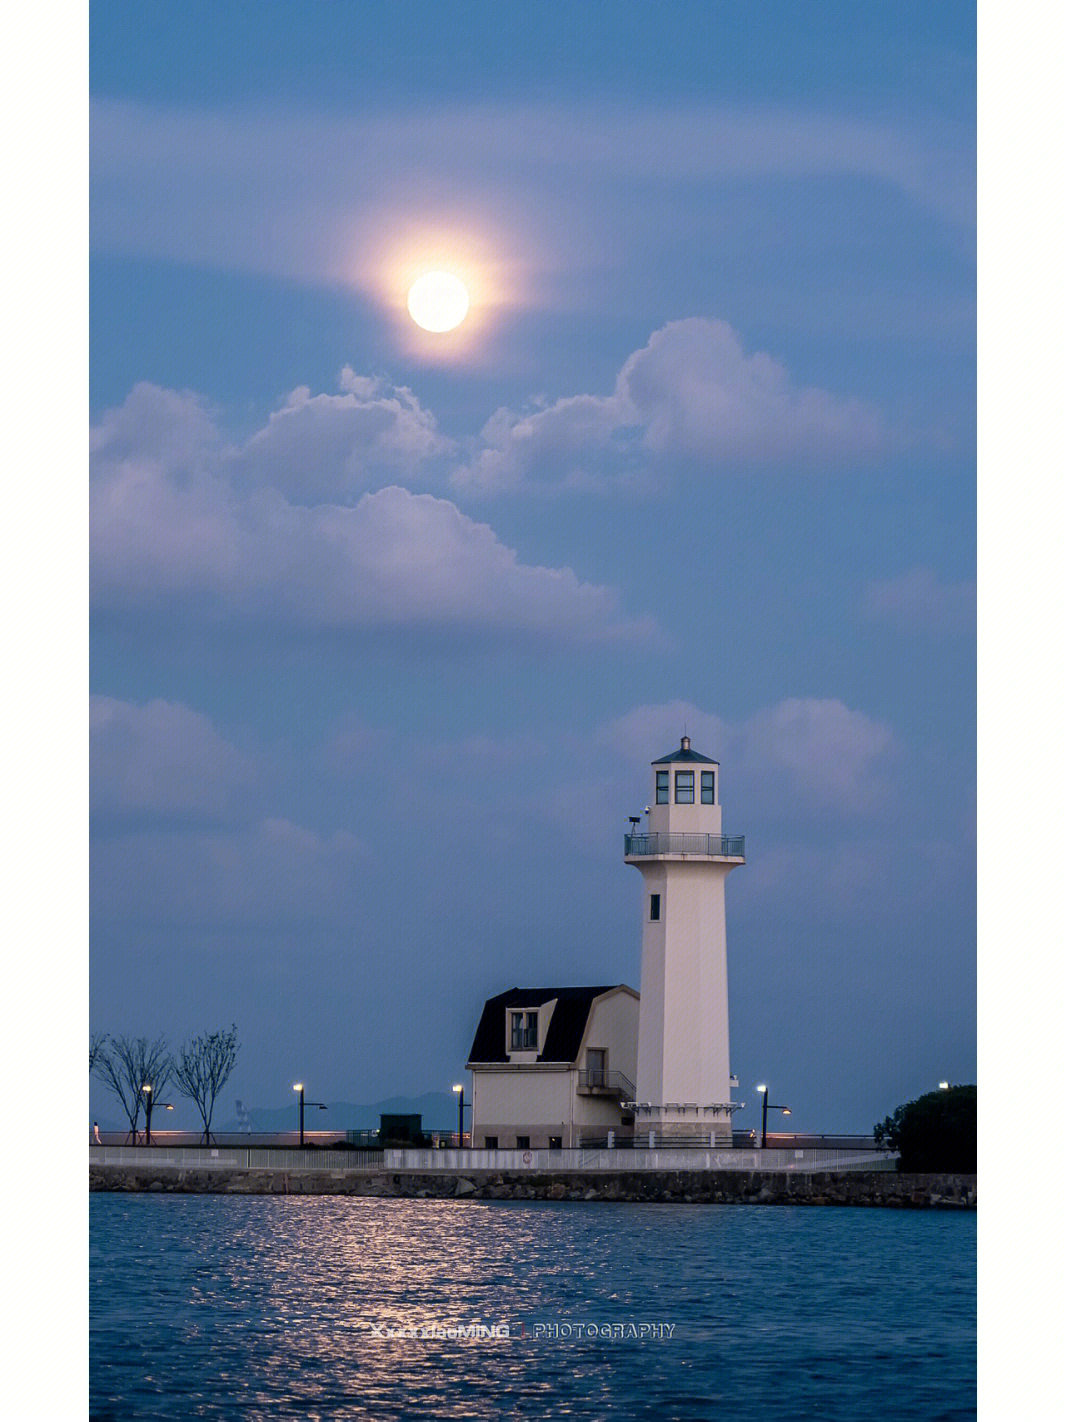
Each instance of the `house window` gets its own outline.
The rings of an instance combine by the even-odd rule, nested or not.
[[[484,1143],[484,1148],[493,1150],[498,1149],[498,1136],[490,1136],[486,1135]]]
[[[694,789],[695,771],[677,771],[675,781],[675,802],[679,804],[694,804]]]
[[[530,1135],[518,1135],[516,1138],[516,1148],[520,1150],[530,1150]]]
[[[512,1051],[527,1050],[536,1050],[538,1046],[538,1014],[534,1011],[516,1011],[511,1013],[511,1021],[510,1046]]]
[[[707,805],[713,805],[715,802],[715,771],[703,771],[701,774],[701,803]]]
[[[562,1136],[550,1136],[548,1146],[549,1150],[562,1150]]]
[[[650,902],[649,917],[650,921],[659,921],[661,916],[661,896],[658,894],[650,894]]]
[[[669,803],[669,772],[664,770],[656,772],[656,804],[665,804]]]

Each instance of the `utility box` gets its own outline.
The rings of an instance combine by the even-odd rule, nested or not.
[[[388,1114],[382,1113],[380,1117],[379,1139],[382,1146],[420,1146],[428,1143],[422,1129],[422,1114]]]

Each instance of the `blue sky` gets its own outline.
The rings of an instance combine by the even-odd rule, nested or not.
[[[244,1047],[232,1094],[279,1105],[297,1077],[335,1100],[435,1090],[457,1077],[484,997],[518,983],[639,981],[639,877],[621,863],[625,818],[648,802],[649,764],[687,733],[721,763],[725,828],[748,835],[749,861],[729,882],[731,1049],[744,1100],[762,1078],[793,1106],[797,1129],[860,1129],[942,1078],[974,1080],[973,735],[974,422],[973,7],[625,6],[281,5],[95,6],[92,39],[93,796],[92,1021],[97,1030],[182,1034],[237,1020]],[[428,252],[470,274],[475,303],[465,338],[417,339],[402,306],[404,275]]]

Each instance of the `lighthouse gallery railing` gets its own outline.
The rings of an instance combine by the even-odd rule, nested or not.
[[[674,854],[686,854],[744,859],[745,855],[745,836],[720,836],[696,833],[676,833],[663,833],[626,834],[625,839],[625,857],[635,857]]]

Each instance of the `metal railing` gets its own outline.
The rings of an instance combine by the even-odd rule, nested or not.
[[[657,833],[629,834],[625,836],[625,857],[638,857],[672,854],[745,859],[745,836],[726,836],[706,834],[670,832],[672,833]]]
[[[631,1099],[635,1093],[635,1088],[629,1078],[619,1071],[600,1069],[579,1070],[577,1086],[579,1090],[600,1090],[619,1095],[624,1099]]]
[[[137,1131],[136,1139],[132,1139],[130,1131],[112,1130],[101,1131],[99,1143],[90,1139],[90,1144],[113,1146],[135,1146],[140,1150],[156,1150],[174,1147],[202,1147],[293,1149],[299,1146],[298,1130],[286,1131],[260,1132],[211,1131],[210,1141],[204,1141],[202,1130],[158,1130],[153,1127],[150,1146],[145,1143],[143,1125]],[[346,1137],[352,1133],[343,1130],[321,1131],[305,1130],[305,1146],[310,1149],[346,1149]],[[357,1143],[376,1146],[380,1143],[375,1140]]]
[[[884,1151],[884,1147],[880,1146],[873,1136],[849,1134],[827,1134],[768,1132],[766,1138],[766,1149],[820,1149],[858,1151]],[[761,1145],[761,1132],[757,1129],[733,1132],[733,1145],[738,1148],[748,1148]]]

